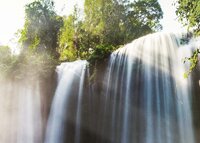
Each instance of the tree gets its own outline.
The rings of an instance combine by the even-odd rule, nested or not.
[[[59,37],[59,47],[61,55],[62,60],[86,59],[102,59],[108,56],[112,51],[120,46],[125,44],[139,37],[144,35],[161,29],[159,21],[162,17],[163,13],[157,0],[141,0],[130,2],[127,0],[85,0],[84,9],[84,16],[81,17],[79,11],[77,7],[74,8],[74,12],[63,21],[65,21]]]
[[[16,61],[16,57],[17,56],[13,55],[12,54],[10,47],[6,46],[0,46],[0,79],[3,78],[4,78],[10,74],[11,72],[12,74],[12,70]]]
[[[50,0],[37,0],[25,6],[25,14],[26,14],[24,27],[20,32],[20,37],[19,42],[21,42],[22,43],[24,48],[30,47],[27,49],[32,49],[30,50],[40,52],[44,51],[47,51],[53,55],[56,56],[56,48],[58,47],[57,43],[58,35],[59,31],[63,24],[63,22],[62,17],[58,16],[54,10],[54,2]]]
[[[127,15],[124,23],[125,29],[124,33],[126,33],[126,37],[125,42],[129,42],[134,39],[145,35],[153,32],[158,31],[162,29],[162,27],[160,24],[160,19],[163,18],[163,13],[159,4],[157,0],[139,0],[128,4],[128,9],[126,10]]]
[[[155,31],[160,29],[161,27],[158,21],[162,18],[163,14],[159,4],[156,0],[140,0],[131,2],[127,0],[99,0],[95,1],[91,0],[85,0],[85,25],[86,29],[95,35],[98,35],[101,40],[99,41],[102,43],[110,44],[114,46],[121,45],[125,44],[139,37]]]
[[[178,0],[177,3],[175,3],[177,7],[176,12],[177,15],[182,24],[187,27],[188,31],[191,31],[195,36],[199,36],[200,34],[200,0]],[[191,57],[187,58],[185,58],[184,62],[188,61],[191,65],[189,69],[184,75],[184,77],[188,77],[188,76],[196,67],[199,61],[198,56],[200,53],[200,49],[196,49],[193,53]]]
[[[176,4],[177,6],[177,8],[176,13],[179,19],[185,27],[186,25],[188,29],[189,30],[193,30],[195,35],[200,35],[200,0],[178,0]]]
[[[55,69],[56,63],[57,65],[57,60],[54,59],[50,54],[46,53],[45,52],[41,53],[34,52],[24,51],[18,55],[16,55],[12,54],[10,47],[6,46],[0,46],[0,81],[3,79],[18,79],[31,78],[33,79],[37,77],[44,78],[51,76],[52,73]]]
[[[74,9],[73,13],[66,18],[64,20],[64,24],[60,31],[59,38],[59,51],[61,54],[61,55],[60,59],[63,60],[69,60],[67,61],[75,60],[79,58],[80,58],[80,47],[79,42],[80,37],[79,35],[82,24],[80,20],[79,19],[79,10],[77,6],[75,6]]]

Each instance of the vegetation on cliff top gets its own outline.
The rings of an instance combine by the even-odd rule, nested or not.
[[[54,9],[54,2],[51,0],[35,0],[25,6],[25,20],[24,27],[18,31],[19,39],[19,43],[21,43],[21,53],[17,56],[12,55],[9,50],[7,50],[8,54],[5,58],[5,60],[1,60],[1,68],[2,73],[11,73],[18,77],[20,69],[28,69],[29,66],[32,67],[30,71],[26,71],[26,74],[31,73],[33,71],[40,72],[40,70],[34,70],[40,68],[42,72],[46,72],[43,70],[51,68],[61,61],[73,61],[79,59],[85,59],[94,64],[98,61],[106,59],[112,51],[125,44],[139,37],[162,29],[160,23],[163,13],[157,0],[140,0],[131,2],[127,0],[85,0],[84,9],[84,13],[80,13],[79,7],[75,6],[72,14],[68,16],[59,16]],[[2,46],[0,50],[5,50]],[[43,66],[48,68],[41,68]],[[6,64],[6,67],[2,66]]]

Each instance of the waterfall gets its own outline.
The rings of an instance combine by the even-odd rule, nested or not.
[[[109,134],[107,137],[110,142],[117,143],[189,143],[194,143],[190,104],[190,98],[191,94],[189,84],[190,86],[190,81],[183,78],[184,68],[181,62],[179,50],[179,42],[175,35],[158,33],[143,37],[135,41],[116,51],[111,55],[110,62],[108,69],[105,99],[105,114],[103,117],[104,122],[101,124],[106,124],[104,131],[109,130],[110,131],[102,136]]]
[[[73,140],[74,143],[79,143],[80,141],[80,126],[82,110],[82,106],[81,105],[84,88],[84,78],[85,78],[87,62],[85,61],[75,61],[77,62],[68,63],[64,63],[57,67],[58,77],[58,85],[56,91],[55,96],[53,100],[52,107],[47,128],[47,133],[45,143],[61,143],[65,142],[66,139],[67,141],[68,142],[73,142],[69,140]],[[77,125],[73,128],[75,129],[70,130],[70,126],[73,125],[73,124]],[[66,137],[65,131],[70,133]],[[71,134],[74,134],[74,138],[70,136],[72,136]],[[69,130],[67,131],[66,131],[66,127]]]
[[[0,118],[0,142],[3,143],[41,143],[43,142],[42,138],[43,134],[43,123],[41,109],[41,97],[39,83],[38,81],[31,82],[25,81],[15,82],[17,81],[5,81],[7,82],[0,83]]]
[[[137,39],[121,48],[111,54],[108,67],[102,78],[102,88],[96,90],[97,83],[90,84],[86,61],[78,61],[70,63],[64,63],[57,67],[58,79],[58,83],[52,105],[46,133],[45,143],[195,143],[192,122],[192,116],[190,104],[191,92],[191,83],[190,79],[184,79],[183,74],[185,70],[181,58],[185,58],[181,51],[178,37],[173,34],[156,33]]]

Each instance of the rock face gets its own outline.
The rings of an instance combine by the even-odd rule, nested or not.
[[[195,135],[197,143],[199,143],[200,141],[200,135],[199,137],[200,131],[200,103],[199,105],[200,101],[200,88],[199,83],[200,75],[200,71],[197,67],[197,69],[195,69],[191,75],[192,81],[192,97],[191,95],[192,102],[191,100],[192,108],[193,124],[193,125],[195,131]]]

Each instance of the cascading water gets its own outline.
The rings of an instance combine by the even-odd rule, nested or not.
[[[43,141],[43,123],[41,109],[41,97],[40,91],[39,82],[23,82],[25,81],[19,82],[8,81],[6,82],[0,83],[0,138],[0,142],[3,143],[42,143]]]
[[[179,51],[179,42],[175,35],[171,34],[166,34],[159,33],[146,36],[136,40],[122,48],[119,49],[111,55],[109,65],[103,81],[104,87],[100,92],[96,92],[94,87],[88,84],[86,70],[86,61],[79,61],[72,63],[63,63],[57,68],[58,76],[58,84],[53,103],[48,123],[45,143],[195,143],[193,132],[190,104],[190,80],[182,78],[184,70],[181,60]]]
[[[75,61],[77,62],[69,63],[64,63],[57,67],[58,77],[58,84],[53,102],[52,108],[49,119],[45,143],[61,143],[66,141],[69,142],[79,143],[80,141],[80,129],[81,115],[83,111],[82,110],[82,105],[81,107],[84,89],[84,85],[86,73],[86,69],[87,63],[86,61]],[[74,129],[70,126],[74,124],[75,124]],[[66,136],[65,132],[67,132],[69,136]],[[71,130],[69,129],[72,128]],[[73,134],[75,135],[70,135]]]
[[[134,41],[123,48],[118,50],[111,55],[110,65],[109,66],[107,90],[105,96],[105,112],[103,116],[103,125],[106,124],[103,133],[107,130],[110,131],[102,136],[108,135],[107,138],[114,143],[190,143],[194,143],[194,141],[191,114],[189,101],[190,91],[187,79],[182,78],[184,71],[178,52],[178,41],[174,35],[164,34],[157,34],[149,35]]]

